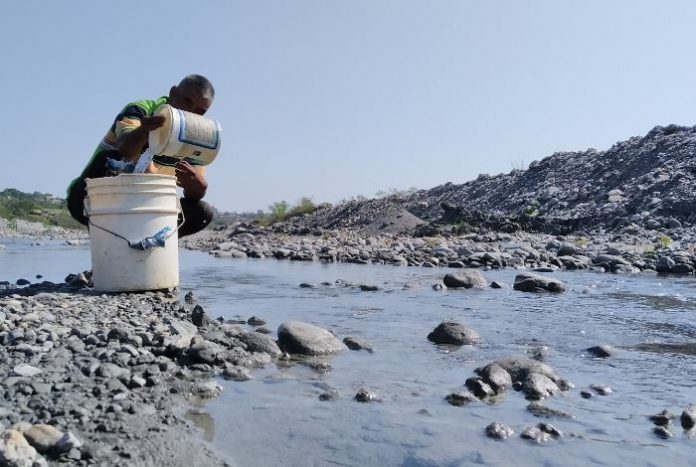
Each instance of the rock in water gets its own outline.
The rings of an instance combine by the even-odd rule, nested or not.
[[[437,344],[466,345],[472,345],[480,341],[480,336],[472,329],[459,323],[452,321],[445,321],[436,327],[432,332],[428,334],[428,339]]]
[[[470,404],[470,403],[478,400],[475,395],[468,391],[459,391],[461,392],[451,393],[445,398],[448,403],[455,406],[462,406]]]
[[[689,405],[682,413],[680,419],[682,427],[686,430],[690,430],[696,426],[696,405]]]
[[[359,402],[365,403],[373,401],[375,398],[375,394],[370,392],[367,390],[363,388],[361,388],[355,396],[354,399]]]
[[[374,349],[371,343],[364,339],[356,337],[349,336],[344,338],[343,342],[349,349],[357,351],[361,350],[365,350],[372,353]]]
[[[605,358],[613,356],[615,352],[612,346],[604,344],[602,345],[594,346],[586,349],[587,352],[596,357],[601,358]]]
[[[347,348],[344,344],[329,332],[312,324],[296,321],[288,321],[281,324],[277,331],[278,338],[280,346],[290,353],[305,355],[327,355],[339,352]]]
[[[523,383],[522,389],[528,399],[539,400],[552,395],[559,391],[559,389],[556,383],[548,377],[542,374],[536,373],[530,373]]]
[[[488,286],[488,282],[478,270],[472,269],[465,269],[455,274],[447,274],[443,279],[443,284],[449,288],[464,288],[468,289],[473,288],[484,288]]]
[[[556,293],[560,293],[566,290],[565,284],[559,280],[531,273],[522,273],[524,274],[519,274],[515,277],[513,289],[520,291],[529,292],[546,291]]]
[[[492,363],[481,368],[476,369],[475,372],[482,377],[485,382],[489,384],[496,393],[500,393],[512,387],[512,378],[508,372],[496,363]]]
[[[506,439],[513,435],[514,431],[509,427],[497,422],[493,422],[486,427],[485,431],[487,436],[493,439],[502,440]]]

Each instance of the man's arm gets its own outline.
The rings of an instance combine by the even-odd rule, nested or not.
[[[117,131],[117,147],[120,154],[129,161],[136,162],[141,154],[143,146],[147,144],[149,132],[163,126],[165,119],[163,116],[144,116],[130,122],[129,125]]]

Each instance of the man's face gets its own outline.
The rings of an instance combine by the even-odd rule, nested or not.
[[[169,102],[172,107],[200,115],[204,115],[212,103],[212,99],[203,97],[198,91],[189,86],[175,86],[170,89]]]

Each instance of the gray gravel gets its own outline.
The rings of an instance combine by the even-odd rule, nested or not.
[[[18,289],[0,290],[0,312],[4,318],[0,324],[0,378],[3,382],[0,405],[0,457],[4,465],[136,465],[207,466],[226,465],[194,433],[190,424],[183,416],[193,400],[215,397],[222,389],[213,377],[223,372],[239,382],[248,379],[248,370],[270,362],[281,354],[273,339],[240,327],[200,317],[205,313],[201,305],[192,306],[171,293],[156,292],[110,295],[93,293],[89,289],[45,282]],[[193,325],[192,314],[200,326]]]

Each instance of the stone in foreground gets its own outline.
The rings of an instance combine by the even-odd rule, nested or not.
[[[306,323],[298,321],[288,321],[281,324],[277,330],[278,340],[281,348],[292,354],[307,355],[311,356],[320,355],[328,355],[337,353],[347,348],[343,343],[329,332],[319,327]]]

